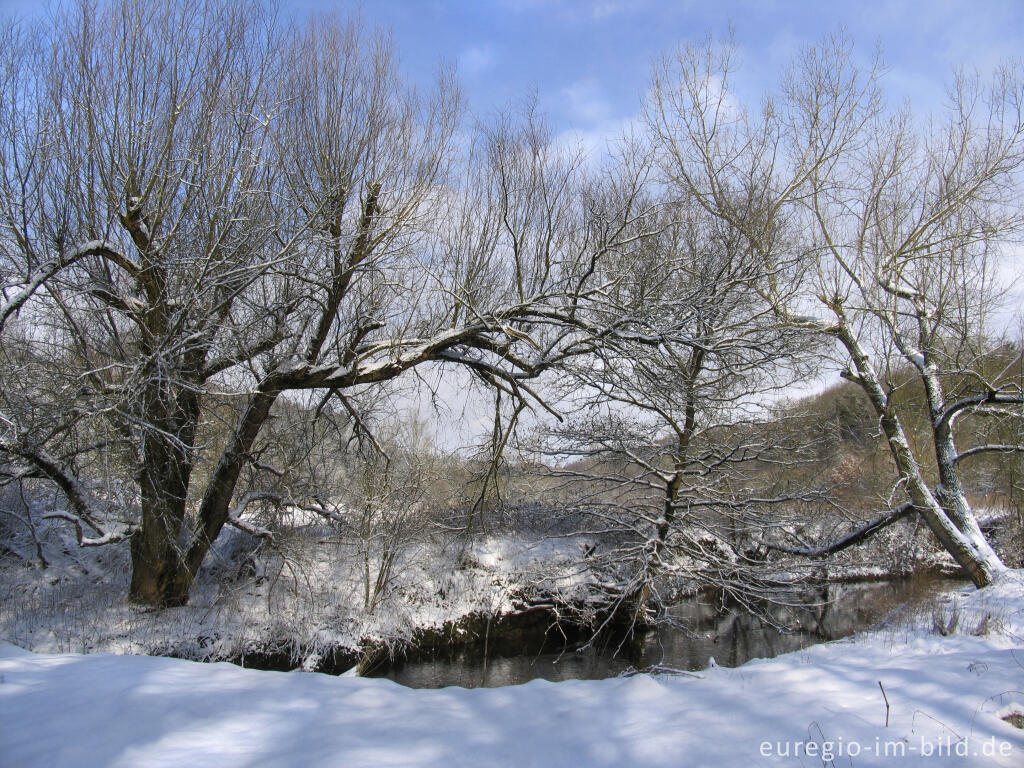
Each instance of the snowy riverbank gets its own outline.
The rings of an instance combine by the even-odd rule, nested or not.
[[[1019,571],[994,588],[953,592],[933,612],[898,621],[881,630],[733,669],[713,667],[694,677],[638,676],[597,681],[535,682],[510,688],[410,690],[386,680],[247,670],[227,664],[202,664],[174,659],[107,655],[36,655],[11,646],[0,647],[0,756],[10,766],[598,766],[898,765],[1017,766],[1024,762],[1024,732],[1003,718],[1024,714],[1024,573]]]
[[[379,555],[369,558],[355,537],[313,525],[296,527],[269,548],[241,531],[229,530],[219,538],[210,564],[200,572],[187,605],[156,611],[130,605],[126,600],[131,569],[127,542],[99,548],[79,548],[65,529],[53,523],[41,528],[40,548],[45,560],[35,557],[33,540],[22,530],[8,557],[0,557],[0,641],[40,653],[100,653],[170,656],[204,662],[246,659],[246,665],[328,671],[344,670],[358,658],[388,649],[400,656],[421,646],[429,650],[439,637],[479,644],[494,617],[517,617],[526,608],[549,603],[561,606],[562,632],[587,631],[599,607],[592,600],[607,597],[624,578],[588,556],[601,542],[569,525],[558,528],[541,513],[514,526],[471,537],[435,530],[400,549],[374,592],[382,567]],[[787,562],[763,577],[806,589],[805,580],[883,580],[903,574],[880,564],[871,551],[826,571],[818,563]],[[699,587],[692,562],[677,562],[656,589],[662,598],[673,603]],[[940,570],[944,561],[919,553],[908,559],[921,569]]]

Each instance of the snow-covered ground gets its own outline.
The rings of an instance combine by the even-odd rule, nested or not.
[[[585,537],[483,535],[470,542],[423,540],[405,545],[375,606],[365,606],[365,579],[375,580],[381,564],[375,554],[367,562],[352,539],[319,534],[297,535],[281,541],[279,549],[252,552],[252,541],[238,531],[227,530],[193,588],[188,606],[154,612],[129,605],[125,599],[130,571],[127,543],[101,548],[80,549],[50,530],[45,546],[48,568],[37,568],[28,548],[21,559],[0,560],[0,641],[42,653],[99,652],[170,655],[202,661],[231,659],[256,650],[297,655],[295,663],[314,663],[319,655],[337,649],[358,649],[367,642],[393,646],[408,642],[418,630],[438,629],[474,613],[494,615],[515,610],[519,598],[536,589],[572,599],[589,577],[580,554],[589,542]]]
[[[490,519],[487,531],[468,536],[443,521],[421,522],[393,536],[382,530],[362,531],[355,518],[330,525],[300,514],[276,523],[274,546],[236,529],[226,529],[217,540],[192,589],[188,606],[154,612],[132,606],[125,601],[131,569],[128,542],[88,548],[78,548],[73,531],[61,519],[49,519],[51,499],[33,498],[22,519],[17,514],[0,515],[0,641],[41,653],[98,653],[166,655],[202,661],[271,657],[311,669],[337,658],[348,660],[366,650],[400,649],[425,633],[440,632],[474,616],[498,616],[550,598],[583,611],[630,575],[615,536],[586,533],[587,523],[576,515],[560,516],[543,507],[526,505]],[[782,561],[769,578],[794,582],[812,573],[817,578],[881,578],[914,569],[941,570],[952,561],[936,553],[930,539],[885,530],[871,548],[843,554],[841,561],[826,568],[816,561]],[[704,566],[683,556],[666,562],[667,575],[654,591],[668,601],[691,592],[698,582],[693,571]],[[834,537],[835,531],[816,530],[799,534],[813,541]],[[17,508],[18,499],[0,499],[0,512]],[[385,549],[396,556],[392,562],[383,558]]]
[[[1018,571],[989,590],[953,592],[933,609],[889,623],[881,630],[733,669],[713,667],[695,676],[637,676],[599,681],[534,682],[510,688],[410,690],[386,680],[247,670],[223,663],[207,664],[162,658],[105,655],[37,655],[12,646],[0,646],[0,763],[6,766],[470,766],[740,766],[770,764],[814,766],[1024,766],[1024,732],[1002,718],[1024,714],[1024,572]]]

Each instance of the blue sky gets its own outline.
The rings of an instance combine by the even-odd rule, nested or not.
[[[682,42],[699,39],[707,32],[724,35],[731,24],[740,49],[744,76],[752,94],[770,85],[796,50],[843,25],[866,58],[880,42],[889,66],[888,91],[897,98],[909,97],[922,109],[939,103],[951,68],[960,63],[987,69],[1000,58],[1024,55],[1024,0],[909,0],[905,2],[870,0],[367,0],[280,0],[283,11],[300,15],[315,9],[361,13],[367,24],[391,31],[407,75],[427,81],[441,60],[456,62],[471,109],[483,117],[513,100],[536,92],[541,109],[557,131],[572,129],[584,133],[609,133],[637,113],[653,59]],[[0,0],[0,12],[31,13],[41,5],[30,0]]]
[[[940,105],[953,66],[964,65],[989,70],[1002,59],[1024,56],[1024,0],[910,0],[903,2],[872,0],[567,0],[363,0],[280,0],[284,13],[301,15],[318,9],[360,13],[367,24],[391,31],[405,72],[413,80],[430,81],[440,61],[456,62],[470,109],[484,118],[516,99],[534,94],[556,132],[575,133],[594,150],[637,115],[653,61],[680,43],[699,40],[706,34],[725,35],[731,24],[739,51],[747,97],[770,87],[798,49],[843,26],[867,61],[878,43],[890,68],[886,81],[891,98],[909,98],[920,111]],[[0,0],[0,13],[32,14],[40,5],[32,0]],[[1013,275],[1020,276],[1021,261],[1019,257],[1005,265]]]
[[[890,69],[887,79],[890,93],[897,98],[909,97],[921,109],[940,103],[946,78],[958,63],[988,69],[1001,58],[1024,55],[1024,0],[930,1],[902,2],[803,0],[528,0],[376,0],[362,4],[341,0],[305,0],[284,5],[297,13],[310,8],[360,9],[366,22],[391,30],[407,74],[426,78],[440,60],[455,61],[472,110],[484,116],[514,99],[536,92],[541,109],[557,130],[604,133],[637,113],[653,60],[681,42],[697,40],[707,33],[726,35],[731,23],[740,51],[744,78],[753,94],[772,84],[796,50],[843,25],[866,60],[880,43]]]

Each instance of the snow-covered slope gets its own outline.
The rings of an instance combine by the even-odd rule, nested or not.
[[[164,658],[93,655],[36,655],[8,645],[0,649],[0,762],[7,766],[516,766],[744,766],[765,764],[859,766],[910,765],[1024,766],[1024,732],[1002,719],[1024,709],[1024,574],[1016,572],[1003,583],[983,591],[954,593],[932,614],[887,629],[733,669],[713,667],[694,677],[638,676],[599,681],[533,682],[513,688],[410,690],[386,680],[247,670],[227,664],[204,664]],[[922,623],[942,625],[947,637],[926,631]]]
[[[120,654],[164,654],[204,661],[237,658],[248,652],[284,652],[298,664],[334,650],[357,649],[366,642],[398,647],[420,630],[438,629],[474,613],[493,615],[514,610],[517,596],[539,590],[571,600],[592,576],[580,562],[580,552],[589,542],[583,537],[481,536],[465,549],[450,542],[428,540],[402,550],[376,607],[364,605],[364,578],[376,578],[380,560],[366,561],[349,541],[296,534],[277,550],[252,553],[246,536],[232,529],[222,536],[211,565],[201,572],[187,606],[159,611],[141,610],[125,601],[130,571],[127,545],[82,550],[67,541],[68,554],[55,546],[46,549],[50,566],[43,570],[19,559],[0,563],[0,640],[41,653],[108,652]]]

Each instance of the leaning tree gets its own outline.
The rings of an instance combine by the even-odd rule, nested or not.
[[[979,528],[958,469],[961,461],[978,453],[1020,449],[1010,444],[957,445],[957,422],[974,413],[1021,420],[1022,389],[1007,373],[992,376],[978,363],[994,345],[984,326],[999,294],[993,273],[995,261],[1021,225],[1020,173],[1024,158],[1024,95],[1018,70],[1000,68],[987,85],[979,77],[959,76],[950,91],[946,110],[926,124],[917,125],[907,110],[889,110],[881,97],[879,67],[859,71],[849,42],[838,36],[804,51],[794,62],[778,94],[764,99],[758,109],[749,109],[732,89],[733,53],[730,44],[684,47],[657,68],[646,115],[664,170],[704,208],[741,233],[767,262],[801,256],[807,263],[799,292],[790,296],[789,287],[770,280],[760,288],[782,322],[835,341],[836,360],[871,403],[895,465],[890,512],[831,546],[806,549],[816,555],[854,542],[911,512],[919,513],[944,547],[980,587],[1006,569]],[[924,393],[930,436],[924,443],[910,440],[906,426],[914,400],[892,396],[907,371],[913,374]],[[803,237],[778,239],[783,222]]]

